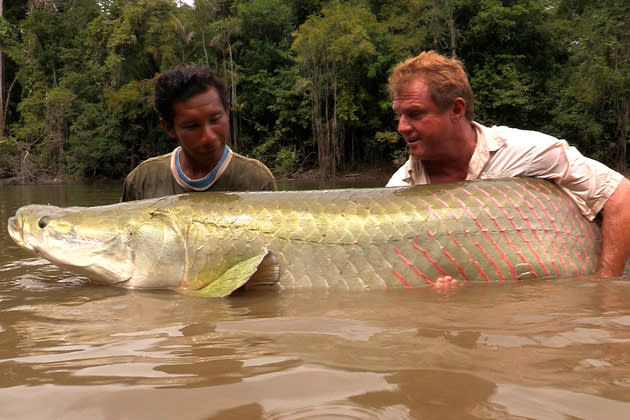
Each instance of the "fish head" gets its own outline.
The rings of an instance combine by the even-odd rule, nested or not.
[[[172,261],[184,261],[182,240],[176,227],[162,215],[156,218],[150,208],[124,203],[114,205],[91,207],[60,207],[45,205],[30,205],[19,208],[14,217],[9,218],[8,229],[11,238],[19,245],[43,257],[62,268],[83,275],[94,282],[123,286],[129,288],[160,288],[177,286],[182,279],[183,264],[173,264]],[[161,264],[168,260],[170,264]]]

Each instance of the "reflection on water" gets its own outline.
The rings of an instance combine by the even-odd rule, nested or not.
[[[165,291],[140,292],[93,285],[14,246],[6,232],[6,220],[21,204],[38,203],[93,205],[118,201],[118,186],[0,187],[0,403],[2,418],[127,419],[418,419],[625,419],[630,409],[630,282],[583,278],[513,284],[469,284],[443,291],[428,289],[367,292],[252,291],[227,299],[193,298]]]

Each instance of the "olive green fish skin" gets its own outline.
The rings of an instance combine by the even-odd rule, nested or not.
[[[47,206],[25,206],[9,221],[9,232],[16,242],[61,266],[82,274],[95,281],[131,288],[176,288],[182,290],[195,290],[220,281],[223,274],[242,264],[244,268],[222,277],[250,276],[252,271],[274,269],[266,274],[282,288],[314,288],[375,289],[424,286],[447,274],[462,281],[512,281],[589,275],[595,271],[599,262],[600,232],[597,224],[584,219],[570,198],[559,188],[548,181],[523,178],[517,179],[467,182],[404,188],[393,188],[232,193],[196,193],[89,208],[59,208]]]

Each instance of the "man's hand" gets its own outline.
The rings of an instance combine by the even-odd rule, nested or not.
[[[453,287],[457,286],[458,281],[454,278],[448,275],[442,277],[440,277],[435,280],[432,284],[432,287],[442,288],[449,287]]]

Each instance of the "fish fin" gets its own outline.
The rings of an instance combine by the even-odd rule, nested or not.
[[[204,287],[196,290],[184,289],[178,291],[188,295],[203,297],[224,297],[229,295],[246,284],[254,286],[273,285],[279,280],[279,271],[278,262],[275,256],[267,250],[249,259],[242,261],[228,269],[215,280]]]
[[[280,269],[278,260],[272,252],[267,252],[260,263],[257,269],[250,278],[243,286],[244,288],[257,287],[268,287],[273,285],[279,281]]]

